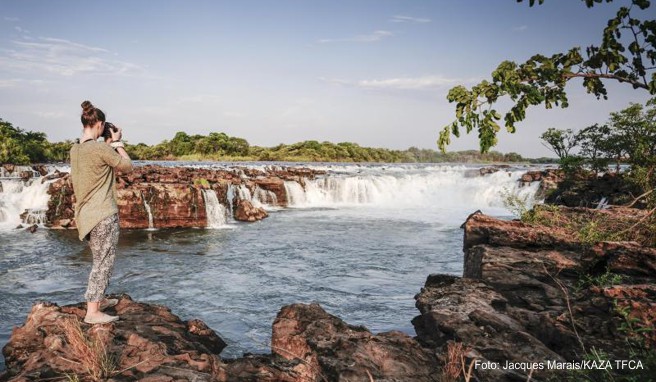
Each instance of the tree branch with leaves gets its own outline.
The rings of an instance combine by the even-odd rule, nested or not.
[[[559,53],[548,56],[537,54],[520,64],[510,61],[504,61],[492,72],[491,80],[484,80],[470,88],[459,86],[450,89],[446,99],[451,103],[456,103],[456,120],[443,128],[439,135],[438,146],[443,152],[450,143],[452,135],[459,137],[462,128],[468,133],[477,129],[481,151],[486,152],[497,143],[497,134],[503,125],[508,132],[515,133],[517,123],[526,119],[526,109],[542,104],[548,109],[558,106],[562,108],[568,107],[566,84],[574,78],[582,78],[585,89],[598,98],[608,99],[604,81],[610,80],[628,84],[637,89],[645,90],[656,95],[656,20],[641,20],[633,17],[631,13],[646,12],[651,5],[649,0],[631,0],[631,6],[620,7],[615,17],[609,20],[603,31],[601,43],[597,46],[590,46],[585,49],[585,59],[579,47],[570,48],[566,53]],[[509,98],[514,104],[503,115],[493,107],[501,98]],[[583,0],[589,8],[603,0]],[[535,0],[529,0],[529,6],[535,5]],[[544,0],[537,0],[541,5]],[[605,0],[608,4],[613,0]]]

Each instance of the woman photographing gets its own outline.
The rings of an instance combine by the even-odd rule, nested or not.
[[[84,130],[79,143],[73,145],[70,151],[72,183],[76,199],[75,218],[80,240],[88,240],[93,257],[93,263],[85,296],[87,303],[87,310],[84,322],[92,324],[106,323],[118,320],[119,316],[111,316],[101,312],[101,301],[106,306],[114,305],[116,301],[103,300],[112,273],[119,234],[119,222],[115,181],[115,170],[127,172],[132,170],[132,163],[121,141],[123,131],[110,124],[106,124],[105,114],[88,101],[83,101],[81,120]],[[109,144],[96,141],[105,132]]]

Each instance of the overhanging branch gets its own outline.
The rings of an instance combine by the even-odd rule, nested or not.
[[[635,87],[644,89],[649,90],[647,84],[634,80],[619,76],[611,74],[595,73],[567,73],[562,76],[567,79],[578,77],[585,78],[599,78],[616,80],[622,82],[630,83]]]

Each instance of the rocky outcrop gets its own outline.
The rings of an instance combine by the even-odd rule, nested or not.
[[[273,324],[272,353],[289,360],[299,359],[301,363],[298,368],[306,378],[297,380],[325,381],[437,381],[439,377],[439,365],[433,352],[420,346],[414,339],[400,332],[388,332],[374,335],[364,327],[348,325],[340,319],[329,315],[317,304],[307,305],[296,304],[282,308]]]
[[[556,191],[565,178],[565,175],[563,171],[559,169],[546,169],[544,170],[534,170],[528,171],[521,176],[519,180],[521,186],[527,186],[534,182],[540,182],[540,184],[536,194],[536,199],[542,199],[548,197]]]
[[[540,225],[530,225],[516,221],[503,221],[478,213],[470,216],[464,226],[464,278],[432,274],[416,298],[416,304],[421,313],[413,321],[419,340],[427,347],[443,354],[449,341],[461,342],[472,349],[468,356],[469,362],[491,362],[499,368],[475,368],[474,374],[482,380],[507,381],[526,381],[529,375],[534,379],[557,378],[562,371],[545,369],[548,362],[564,362],[579,361],[600,351],[610,360],[635,359],[634,350],[654,343],[653,327],[656,314],[655,272],[656,250],[631,242],[604,242],[594,245],[584,243],[566,229],[557,225],[552,228]],[[561,209],[560,214],[582,214],[584,209]],[[625,369],[613,371],[614,375],[626,375],[637,371]],[[543,370],[530,370],[532,363],[545,366]],[[626,219],[627,210],[620,210],[618,219]],[[507,362],[521,368],[503,369]],[[634,328],[627,331],[626,322],[631,322]],[[610,215],[613,211],[595,212]],[[635,343],[633,348],[626,343]]]
[[[127,296],[121,296],[118,306],[109,309],[109,313],[120,314],[121,320],[115,323],[92,326],[81,322],[85,312],[83,304],[62,307],[49,303],[38,303],[34,305],[24,325],[14,329],[10,342],[2,349],[8,371],[0,379],[8,381],[39,380],[73,375],[82,380],[102,380],[111,377],[118,381],[136,380],[147,377],[151,380],[210,381],[211,375],[219,373],[222,363],[217,355],[226,345],[214,332],[198,320],[183,322],[166,307],[142,304],[133,301]]]
[[[83,323],[84,305],[80,304],[61,307],[50,303],[38,303],[34,305],[24,325],[14,329],[10,341],[3,349],[7,367],[6,373],[0,376],[0,381],[42,380],[71,377],[81,380],[144,381],[288,381],[436,381],[439,368],[434,354],[406,335],[398,332],[391,332],[374,335],[364,327],[352,326],[327,313],[318,305],[295,304],[282,308],[273,325],[272,354],[249,355],[236,359],[221,359],[219,354],[227,344],[200,320],[182,321],[166,307],[135,302],[126,295],[120,295],[118,305],[108,310],[109,314],[118,314],[122,320],[108,324],[91,326]]]
[[[287,207],[287,196],[284,181],[293,181],[304,185],[306,180],[313,179],[324,171],[301,168],[293,168],[271,167],[265,170],[237,167],[229,169],[218,169],[151,166],[136,167],[131,173],[117,175],[117,187],[120,222],[122,228],[149,228],[151,224],[156,228],[203,227],[207,225],[206,206],[206,192],[215,192],[218,200],[229,211],[233,211],[233,217],[237,220],[252,222],[262,219],[269,215],[261,207],[253,205],[255,200],[265,204],[282,207]],[[69,174],[56,172],[43,180],[56,180],[50,184],[48,192],[51,196],[46,214],[49,225],[55,228],[75,228],[74,209],[75,198]]]
[[[235,219],[239,221],[252,222],[264,219],[264,218],[268,217],[268,213],[264,209],[260,207],[255,207],[250,201],[241,199],[236,201],[236,207],[234,215]]]
[[[635,197],[643,192],[638,186],[624,179],[624,174],[610,173],[606,173],[601,176],[592,173],[588,174],[581,173],[569,176],[557,185],[552,192],[548,193],[545,202],[552,204],[557,204],[572,207],[583,207],[596,208],[603,199],[608,205],[626,205],[632,202]],[[639,208],[644,207],[641,200],[633,206]]]

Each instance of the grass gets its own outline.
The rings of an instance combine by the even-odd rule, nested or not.
[[[67,360],[70,362],[80,364],[92,381],[100,381],[110,377],[115,373],[117,365],[117,360],[108,350],[107,343],[97,334],[87,336],[84,332],[79,321],[75,318],[68,318],[62,320],[59,324],[63,332],[65,339],[69,346],[70,353],[75,360]],[[78,378],[74,373],[74,380]]]
[[[440,382],[454,382],[459,381],[461,376],[465,382],[470,381],[472,376],[474,363],[475,360],[471,360],[469,366],[466,367],[465,355],[472,349],[464,346],[462,342],[449,342],[447,346],[447,357],[445,361],[445,364],[442,369],[442,373],[440,378]]]

